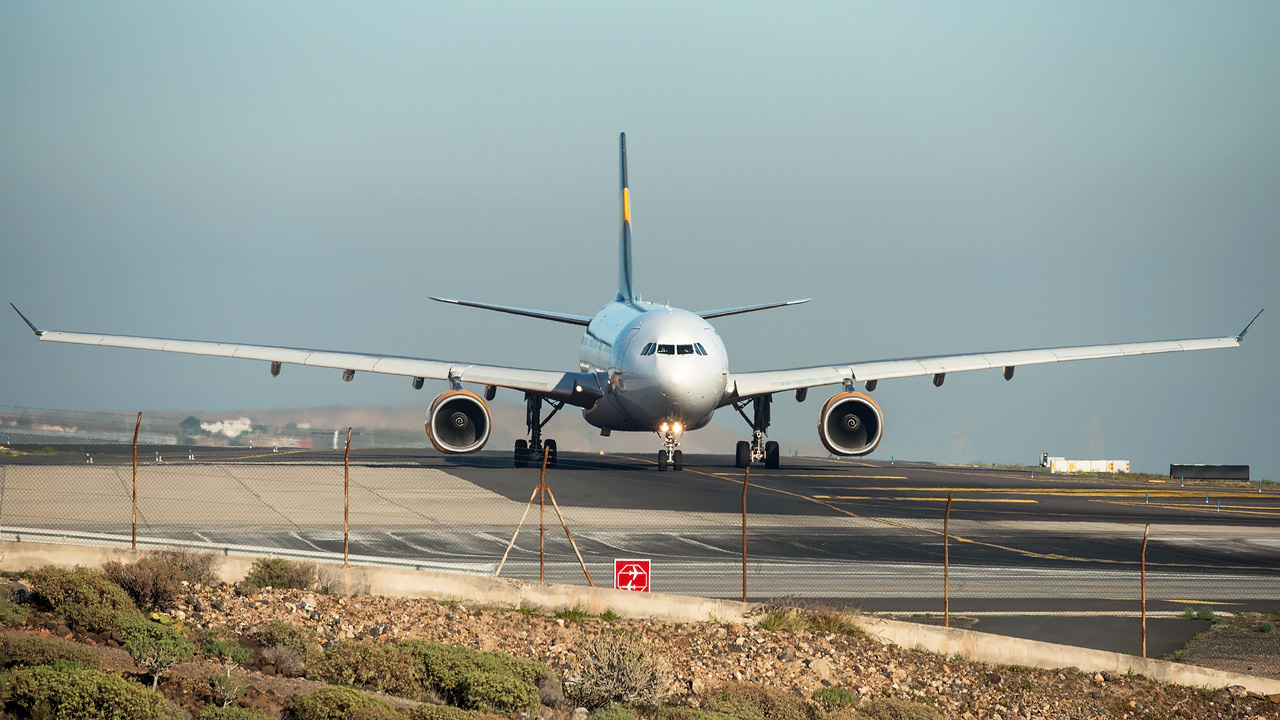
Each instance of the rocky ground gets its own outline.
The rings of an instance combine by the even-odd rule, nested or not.
[[[245,633],[268,620],[283,620],[313,631],[321,643],[368,636],[381,643],[406,638],[434,640],[481,650],[497,650],[547,662],[565,678],[574,675],[583,641],[607,631],[631,631],[668,657],[676,674],[673,701],[697,705],[702,692],[728,681],[762,683],[807,695],[824,686],[839,685],[866,697],[895,697],[934,705],[949,718],[996,720],[1019,718],[1280,718],[1280,695],[1261,697],[1237,688],[1200,690],[1160,684],[1144,677],[1081,673],[1073,669],[1045,670],[983,665],[890,646],[855,634],[761,629],[745,625],[714,623],[672,623],[594,618],[568,613],[555,616],[456,603],[363,596],[332,596],[296,590],[271,590],[241,595],[231,587],[193,587],[167,614],[185,624],[225,625]],[[254,666],[267,672],[245,672],[253,686],[246,697],[250,704],[269,709],[282,706],[288,698],[313,686],[308,680],[273,677],[278,670],[297,675],[297,669],[275,668],[257,657]],[[193,664],[162,683],[171,696],[197,692],[208,671]],[[103,646],[116,669],[128,669],[128,656]],[[70,632],[51,621],[43,625],[34,617],[38,632]],[[544,707],[543,716],[568,716],[569,708],[554,712]],[[1276,665],[1275,646],[1261,657]],[[91,644],[108,645],[102,638],[80,637]],[[1223,669],[1257,673],[1223,663]]]

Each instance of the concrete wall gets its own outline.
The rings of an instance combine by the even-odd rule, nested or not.
[[[327,580],[345,586],[348,592],[411,598],[456,599],[496,606],[537,608],[547,612],[577,608],[596,614],[611,610],[622,617],[654,619],[675,622],[753,622],[760,606],[731,601],[546,583],[407,569],[319,564]],[[1135,673],[1166,682],[1195,687],[1219,688],[1236,685],[1264,694],[1280,693],[1280,681],[1115,653],[995,635],[986,633],[860,616],[855,620],[867,634],[889,644],[987,663],[1045,668],[1075,667],[1084,672]],[[30,569],[49,564],[97,567],[111,560],[129,562],[147,551],[0,541],[0,567],[10,571]],[[254,558],[224,555],[219,577],[230,583],[246,576]]]

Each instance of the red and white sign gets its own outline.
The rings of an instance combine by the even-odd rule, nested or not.
[[[615,589],[627,590],[641,592],[651,592],[650,559],[615,559]]]

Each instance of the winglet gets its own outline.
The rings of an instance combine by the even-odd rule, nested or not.
[[[1236,338],[1237,342],[1242,342],[1246,334],[1257,319],[1262,314],[1263,310],[1260,310],[1255,316],[1238,335]]]
[[[44,332],[38,328],[24,315],[16,307],[13,303],[10,303],[11,306],[37,336],[41,336]]]

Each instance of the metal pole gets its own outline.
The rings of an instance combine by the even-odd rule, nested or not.
[[[744,471],[744,477],[742,497],[742,602],[747,602],[747,491],[749,483],[749,465]]]
[[[540,582],[545,582],[545,494],[546,490],[545,477],[549,454],[544,447],[539,483],[540,525]]]
[[[590,586],[594,588],[594,583],[569,529],[562,513],[551,489],[547,486],[546,491],[561,522],[567,537],[578,559]]]
[[[1141,556],[1141,585],[1142,637],[1142,657],[1147,658],[1147,635],[1146,612],[1145,560],[1150,524],[1147,524],[1145,528]]]
[[[349,457],[351,444],[352,428],[349,427],[344,456],[344,566],[349,565]]]
[[[131,546],[133,550],[137,551],[137,448],[142,412],[138,412],[132,446],[133,461],[132,498],[132,539]]]
[[[944,627],[949,627],[949,516],[953,498],[953,494],[949,493],[944,516]]]

